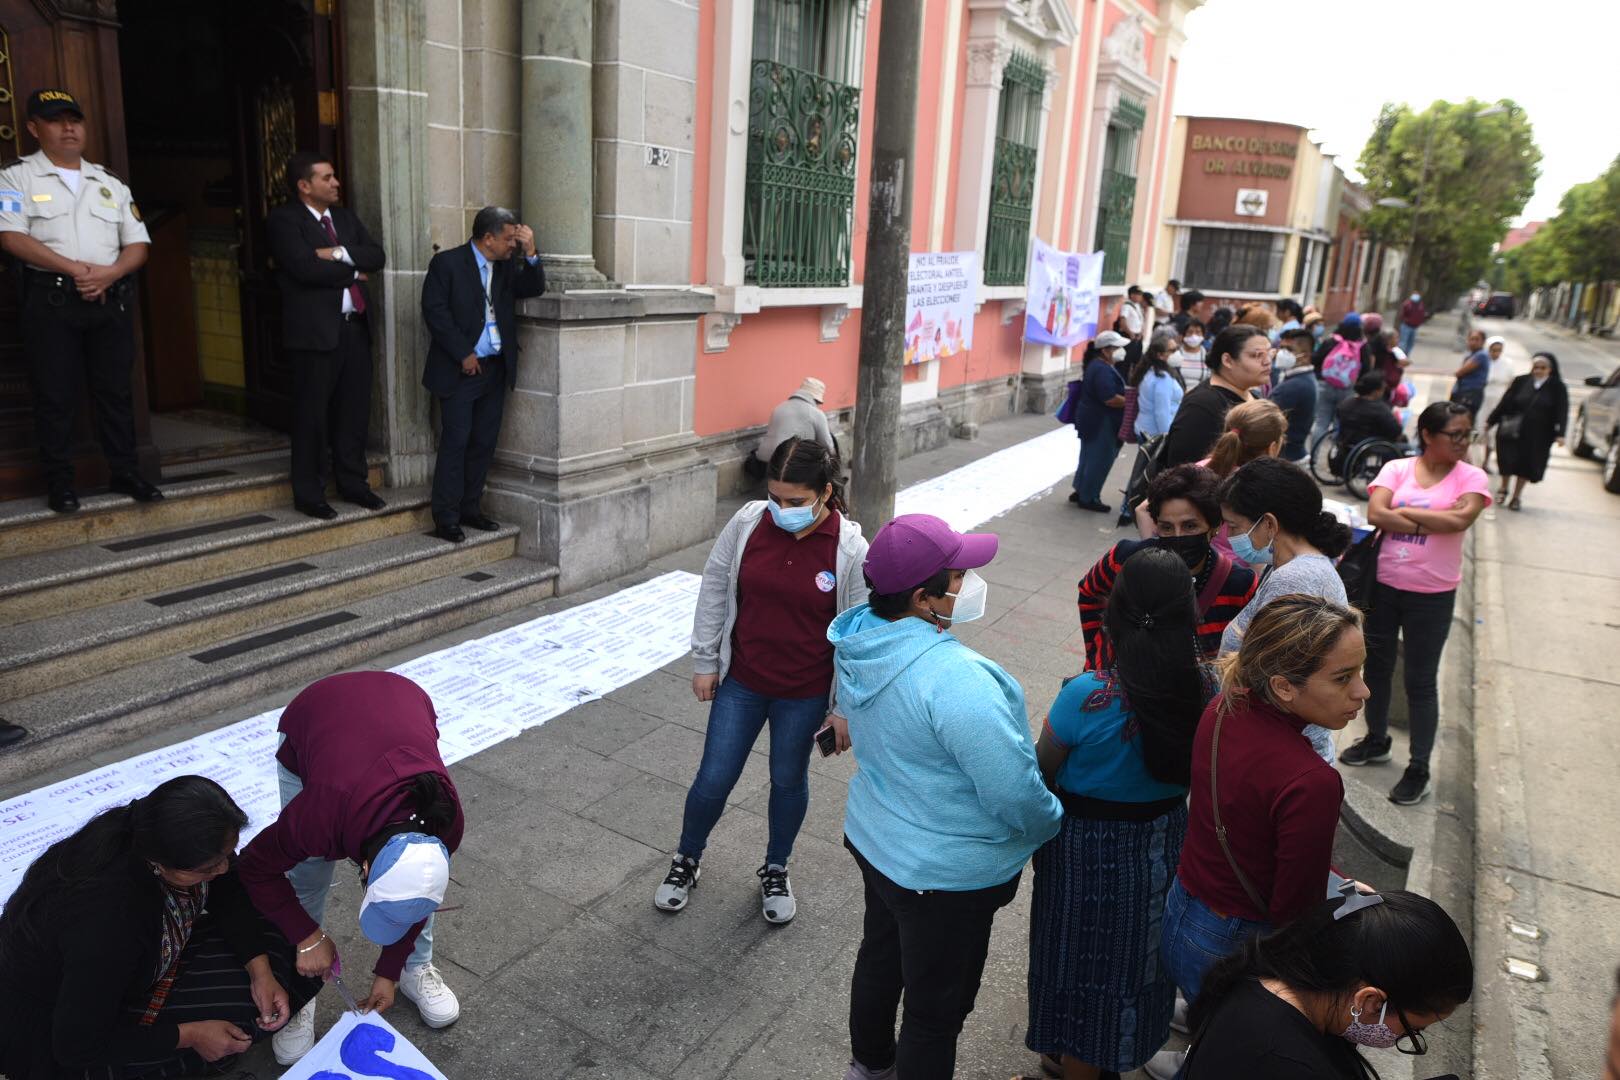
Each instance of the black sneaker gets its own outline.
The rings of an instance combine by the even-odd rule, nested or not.
[[[1390,792],[1389,799],[1398,805],[1416,805],[1430,794],[1430,778],[1427,766],[1415,763],[1408,766],[1401,779]]]
[[[1392,740],[1390,736],[1377,737],[1369,735],[1357,740],[1338,757],[1342,764],[1350,766],[1361,766],[1366,764],[1388,762],[1392,757]]]
[[[677,912],[684,909],[687,904],[691,890],[695,885],[701,873],[698,862],[678,853],[673,859],[667,875],[655,893],[655,905],[658,909],[669,912]]]

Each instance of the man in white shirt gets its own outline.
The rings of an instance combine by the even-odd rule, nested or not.
[[[1144,296],[1142,290],[1137,285],[1130,285],[1127,291],[1126,298],[1120,309],[1119,318],[1123,325],[1123,333],[1133,341],[1141,341],[1144,324],[1144,314],[1143,310]]]
[[[1153,299],[1154,317],[1155,326],[1170,322],[1176,313],[1181,290],[1180,282],[1174,278],[1167,282],[1165,289],[1156,293]]]

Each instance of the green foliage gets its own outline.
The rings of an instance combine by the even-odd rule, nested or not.
[[[1530,241],[1504,253],[1504,288],[1520,294],[1563,281],[1596,282],[1620,279],[1620,157],[1616,158],[1604,173],[1595,180],[1572,187],[1561,199],[1559,211]]]
[[[1460,103],[1437,101],[1419,114],[1406,105],[1385,104],[1359,162],[1373,207],[1363,216],[1362,227],[1378,239],[1403,246],[1413,241],[1414,281],[1428,297],[1454,296],[1476,281],[1491,262],[1491,249],[1532,195],[1541,157],[1526,112],[1509,99],[1492,104],[1471,99]],[[1377,206],[1380,199],[1404,199],[1409,208]],[[1503,111],[1484,116],[1475,114],[1498,107]]]

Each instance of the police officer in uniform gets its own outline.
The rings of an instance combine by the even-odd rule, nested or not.
[[[86,118],[77,100],[64,89],[39,89],[27,98],[27,127],[41,149],[0,169],[0,248],[20,264],[22,345],[30,373],[41,462],[48,486],[50,508],[62,514],[78,510],[70,441],[82,383],[87,379],[94,407],[96,432],[111,471],[110,489],[148,503],[162,498],[162,492],[139,474],[136,462],[131,380],[134,357],[132,275],[146,262],[150,239],[127,185],[107,168],[82,159]]]

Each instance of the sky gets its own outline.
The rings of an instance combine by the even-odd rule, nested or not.
[[[1527,111],[1543,159],[1535,193],[1517,223],[1550,217],[1568,187],[1596,178],[1620,152],[1620,0],[1254,0],[1208,0],[1188,16],[1174,105],[1177,113],[1272,120],[1303,125],[1351,176],[1384,101],[1407,102],[1419,110],[1436,100],[1511,98]]]

